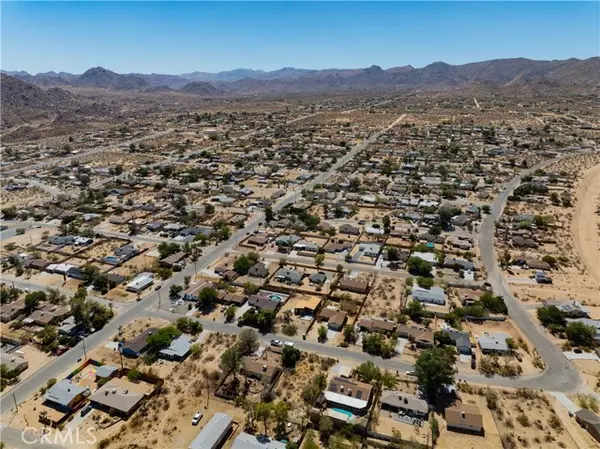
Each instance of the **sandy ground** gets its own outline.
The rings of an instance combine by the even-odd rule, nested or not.
[[[597,263],[600,258],[600,235],[599,220],[600,182],[600,164],[585,172],[582,182],[577,190],[577,204],[572,224],[572,230],[574,238],[575,247],[587,269],[590,276],[600,285],[600,264]]]

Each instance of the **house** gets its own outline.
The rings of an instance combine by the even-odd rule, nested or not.
[[[169,267],[169,268],[185,259],[187,255],[184,251],[180,251],[175,253],[168,256],[160,261],[161,266]]]
[[[191,342],[189,338],[181,334],[180,336],[171,341],[170,345],[166,348],[159,351],[160,357],[169,360],[181,362],[190,354],[191,350]]]
[[[98,381],[101,380],[110,379],[115,376],[118,372],[118,368],[114,366],[108,365],[101,365],[95,369],[96,380]]]
[[[298,300],[294,308],[294,314],[302,316],[313,316],[315,312],[321,304],[322,300],[319,296],[311,296],[309,297]]]
[[[493,353],[500,354],[504,354],[509,353],[510,349],[506,341],[509,336],[508,334],[498,332],[490,334],[489,333],[485,333],[477,338],[478,344],[483,354],[489,354]]]
[[[362,318],[359,322],[359,327],[364,331],[371,332],[375,332],[387,334],[394,332],[396,325],[396,323],[385,320],[378,319]]]
[[[461,258],[452,257],[446,256],[444,259],[443,266],[447,268],[459,269],[468,270],[472,270],[476,269],[474,263],[465,259]]]
[[[25,309],[25,302],[24,298],[12,302],[0,305],[0,322],[6,323],[11,321],[19,316]]]
[[[51,324],[55,324],[67,317],[70,313],[70,308],[66,306],[61,306],[49,304],[45,304],[32,312],[24,321],[25,324],[35,324],[41,326],[45,326]]]
[[[265,264],[261,262],[259,262],[250,267],[250,268],[248,272],[248,276],[260,278],[265,278],[269,275],[269,271]]]
[[[322,309],[317,317],[318,321],[326,321],[330,330],[336,331],[340,331],[343,327],[347,319],[347,312],[341,311],[334,307],[329,306]]]
[[[427,289],[420,287],[415,283],[412,288],[412,299],[419,302],[432,304],[439,305],[445,305],[446,301],[446,297],[444,289],[438,286],[434,286],[429,289]]]
[[[148,346],[147,341],[148,337],[154,333],[159,329],[152,327],[145,330],[139,334],[134,338],[122,344],[120,350],[122,354],[128,357],[137,358],[141,356]]]
[[[353,225],[348,224],[344,224],[339,227],[339,233],[343,234],[359,236],[360,234],[360,228],[352,226]]]
[[[467,431],[475,433],[484,433],[483,417],[479,408],[477,405],[458,403],[456,405],[446,408],[445,413],[445,417],[447,424],[447,428],[450,430]]]
[[[60,246],[65,245],[71,245],[75,242],[75,237],[73,236],[50,236],[47,241],[51,244]]]
[[[421,259],[429,263],[433,266],[436,266],[438,263],[438,261],[435,253],[431,252],[413,252],[410,257],[416,257]]]
[[[277,271],[275,278],[278,282],[290,284],[294,284],[298,285],[302,283],[303,273],[294,270],[282,268]]]
[[[421,328],[412,326],[402,325],[398,325],[396,329],[396,333],[399,337],[403,338],[407,338],[412,341],[414,341],[415,345],[420,348],[429,348],[433,346],[434,342],[434,334],[433,330],[426,328]]]
[[[551,267],[552,268],[550,264],[541,260],[535,259],[525,259],[525,264],[528,268],[538,270],[551,270]]]
[[[294,235],[283,235],[278,237],[277,237],[275,241],[276,246],[280,249],[289,249],[293,247],[297,242],[301,240],[300,236]]]
[[[278,300],[271,299],[268,295],[261,295],[259,291],[259,294],[254,295],[250,295],[248,299],[248,304],[253,307],[259,310],[270,310],[274,311],[280,306],[281,302]]]
[[[4,348],[0,348],[0,357],[1,365],[5,367],[9,371],[19,374],[24,371],[29,367],[28,362],[23,355],[15,351],[10,352],[5,350]]]
[[[242,358],[242,371],[246,376],[258,379],[267,384],[273,381],[279,373],[280,369],[276,366],[269,363],[263,360],[258,360],[248,356]]]
[[[429,413],[429,406],[426,400],[417,397],[403,392],[392,390],[383,390],[381,396],[380,403],[383,409],[389,410],[398,413],[406,414],[415,417],[426,419]]]
[[[585,318],[589,317],[588,311],[580,302],[572,300],[566,303],[560,304],[557,307],[562,313],[565,317],[572,318]]]
[[[266,245],[269,241],[269,237],[266,235],[254,235],[250,237],[249,237],[247,241],[245,242],[249,245],[253,245],[258,247],[262,247]]]
[[[259,435],[257,436],[249,434],[245,432],[241,432],[239,436],[235,439],[231,449],[286,449],[286,444],[276,440],[268,437],[264,435]]]
[[[305,240],[301,240],[299,241],[293,245],[293,249],[297,251],[316,253],[317,253],[318,249],[318,245],[316,243]]]
[[[141,273],[136,276],[133,280],[126,285],[126,290],[135,293],[139,293],[153,284],[153,280],[152,273]]]
[[[575,413],[575,418],[579,425],[588,431],[594,439],[600,442],[600,417],[590,410],[583,408]]]
[[[214,414],[210,420],[204,426],[188,447],[188,449],[217,449],[225,441],[226,437],[231,431],[233,422],[232,418],[227,414],[218,412]]]
[[[368,283],[367,281],[355,278],[344,277],[339,283],[338,286],[340,289],[362,294],[367,293],[368,289]]]
[[[319,286],[323,285],[326,281],[327,280],[327,276],[322,272],[316,272],[318,273],[314,273],[309,276],[309,282],[312,284],[319,285]]]
[[[325,398],[329,407],[339,407],[350,411],[356,414],[361,415],[367,413],[370,404],[372,392],[372,385],[354,380],[337,376],[332,378],[327,388],[324,393]]]
[[[114,255],[122,259],[122,260],[126,260],[136,255],[139,251],[136,245],[132,244],[127,244],[114,250]]]
[[[88,390],[84,387],[78,385],[72,382],[68,379],[63,379],[56,383],[48,390],[44,396],[44,404],[51,407],[64,412],[69,412],[74,410],[80,402],[84,400]]]
[[[58,328],[58,333],[62,335],[72,336],[76,334],[80,326],[76,324],[74,316],[70,316],[63,320]]]
[[[24,267],[38,270],[43,271],[51,264],[50,262],[43,259],[29,259],[24,263]]]
[[[164,223],[159,221],[155,221],[157,222],[151,222],[146,225],[147,230],[151,232],[157,232],[164,228]]]
[[[476,290],[459,288],[456,291],[458,298],[463,306],[467,306],[473,304],[480,299],[484,292],[480,290]]]
[[[107,413],[125,418],[129,417],[133,412],[139,408],[146,396],[145,392],[147,387],[143,382],[137,383],[129,382],[125,376],[124,378],[112,378],[107,382],[96,390],[90,397],[90,402],[95,408],[106,411]]]
[[[113,288],[121,284],[126,280],[125,276],[114,273],[109,273],[106,275],[109,283]]]
[[[472,351],[472,347],[469,333],[467,332],[458,331],[453,329],[444,330],[450,337],[454,343],[456,347],[458,352],[465,355],[471,355]]]
[[[193,284],[187,289],[182,293],[182,298],[187,301],[197,301],[200,293],[204,288],[212,286],[207,282],[203,282],[201,283]]]
[[[353,244],[349,242],[336,243],[331,241],[330,241],[323,246],[323,251],[327,253],[338,253],[350,250],[352,248]]]

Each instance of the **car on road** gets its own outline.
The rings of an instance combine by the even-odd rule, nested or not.
[[[161,285],[159,284],[160,285],[156,285],[154,289],[156,291],[160,290],[161,289]]]
[[[200,421],[204,413],[198,412],[193,416],[192,421],[192,425],[197,425]]]
[[[271,340],[270,345],[276,347],[280,347],[282,346],[282,342],[279,340]]]
[[[408,370],[410,371],[406,371],[406,375],[409,376],[416,376],[416,372],[412,370]]]
[[[284,344],[284,345],[290,347],[294,347],[294,343],[289,341],[285,341]]]

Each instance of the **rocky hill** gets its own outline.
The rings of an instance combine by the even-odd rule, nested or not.
[[[41,119],[63,120],[80,119],[86,116],[94,116],[111,114],[111,109],[104,104],[86,100],[61,88],[51,88],[46,90],[23,81],[15,77],[2,74],[0,80],[1,127],[4,129],[25,123],[31,123]]]
[[[119,74],[103,68],[101,67],[96,67],[88,70],[72,81],[72,85],[80,87],[87,87],[102,88],[120,90],[142,90],[151,87],[149,83],[139,76],[130,74]]]
[[[221,94],[224,91],[222,91],[211,84],[207,82],[203,82],[197,81],[199,82],[192,82],[187,84],[181,88],[181,91],[188,94],[209,96]]]

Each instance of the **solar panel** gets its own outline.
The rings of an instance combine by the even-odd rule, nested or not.
[[[356,396],[357,399],[361,399],[362,397],[362,393],[364,392],[360,391],[357,391]]]

